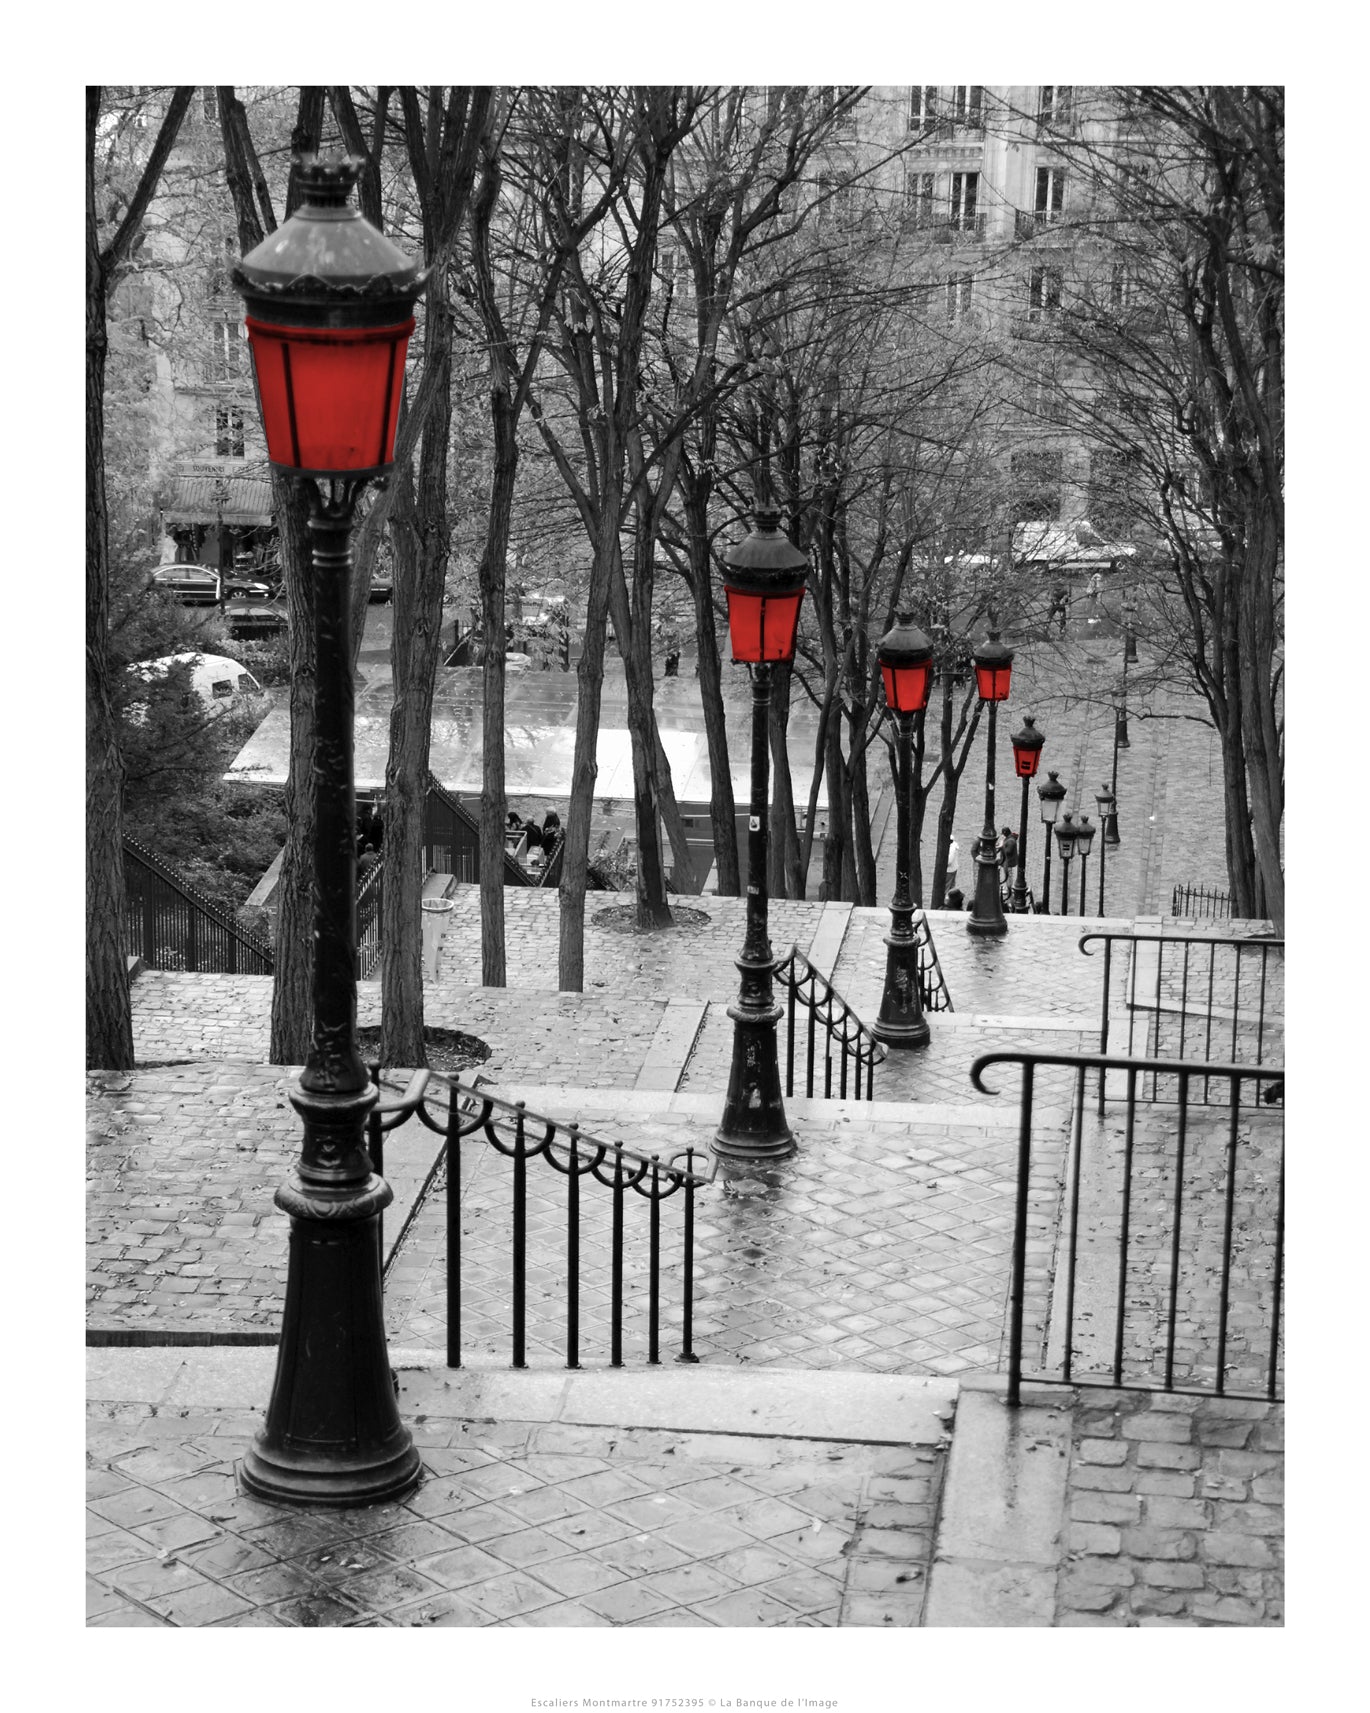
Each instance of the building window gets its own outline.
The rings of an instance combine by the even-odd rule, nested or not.
[[[818,92],[821,117],[833,120],[833,135],[837,137],[854,137],[856,126],[854,105],[840,106],[843,97],[851,94],[855,86],[820,86]]]
[[[1011,453],[1011,473],[1015,513],[1019,521],[1056,521],[1060,516],[1063,458],[1061,452],[1020,450]]]
[[[1115,311],[1125,310],[1132,301],[1134,285],[1130,269],[1126,263],[1116,262],[1112,265],[1110,287],[1110,306]]]
[[[243,374],[243,354],[242,327],[238,321],[225,318],[212,323],[213,354],[211,368],[211,378],[218,382],[233,382]]]
[[[1029,280],[1029,320],[1036,321],[1052,315],[1059,309],[1062,277],[1060,271],[1053,268],[1039,267],[1032,269]]]
[[[950,208],[950,223],[952,227],[964,231],[975,230],[979,172],[958,172],[951,175]]]
[[[1035,216],[1038,224],[1057,222],[1062,218],[1065,174],[1063,169],[1055,167],[1039,167],[1036,176]]]
[[[211,123],[218,123],[217,87],[209,86],[202,89],[202,106],[204,119]]]
[[[953,86],[953,115],[956,125],[964,127],[979,128],[983,125],[983,86]]]
[[[947,320],[953,322],[964,319],[971,311],[974,277],[971,273],[958,273],[949,277],[946,282]]]
[[[932,172],[909,172],[906,176],[906,210],[909,221],[921,227],[932,224],[935,203],[936,175]]]
[[[937,86],[914,86],[911,93],[909,126],[913,131],[931,127],[935,122],[937,115]]]
[[[241,458],[245,456],[244,426],[243,412],[239,409],[223,405],[216,407],[216,455],[222,457]]]
[[[1073,86],[1039,86],[1037,122],[1039,127],[1061,131],[1069,130],[1071,118]]]

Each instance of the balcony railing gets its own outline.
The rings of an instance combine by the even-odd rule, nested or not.
[[[906,228],[928,232],[935,242],[950,243],[962,238],[974,241],[983,240],[986,234],[987,218],[986,213],[949,214],[942,212],[935,213],[911,207],[905,215],[904,224]]]
[[[1048,209],[1031,211],[1015,210],[1015,239],[1022,241],[1030,239],[1066,222],[1067,217],[1065,209]]]

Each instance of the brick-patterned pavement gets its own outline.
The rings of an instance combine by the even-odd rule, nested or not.
[[[1077,1395],[1067,1484],[1069,1525],[1057,1591],[1059,1624],[1130,1626],[1280,1625],[1283,1621],[1283,1405],[1226,1399],[1104,1392]]]
[[[944,1458],[937,1446],[896,1446],[510,1421],[476,1423],[430,1417],[408,1387],[400,1400],[424,1454],[425,1479],[404,1502],[337,1511],[275,1507],[238,1492],[232,1466],[258,1416],[237,1411],[91,1405],[87,1428],[88,1494],[87,1612],[91,1626],[633,1627],[911,1626],[919,1622]]]

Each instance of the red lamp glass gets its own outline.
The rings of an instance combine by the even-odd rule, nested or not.
[[[272,466],[299,475],[372,477],[391,468],[408,341],[415,324],[411,310],[426,281],[426,273],[347,203],[362,163],[352,158],[327,162],[306,155],[297,166],[303,201],[291,218],[253,250],[234,271],[234,281],[244,298],[260,409]]]
[[[757,505],[754,530],[725,556],[724,588],[727,598],[733,661],[752,664],[792,660],[805,584],[808,560],[779,529],[780,513],[775,507]]]
[[[878,641],[877,648],[888,708],[895,713],[912,714],[926,709],[931,685],[933,649],[930,639],[914,624],[911,614],[899,613],[896,624]]]
[[[999,631],[991,630],[987,639],[975,653],[973,659],[979,697],[983,701],[1001,702],[1007,699],[1010,691],[1010,677],[1014,651],[999,641]]]
[[[1024,727],[1012,736],[1011,741],[1013,750],[1016,776],[1025,779],[1032,779],[1036,773],[1045,739],[1043,734],[1036,727],[1034,717],[1029,714],[1024,716]]]

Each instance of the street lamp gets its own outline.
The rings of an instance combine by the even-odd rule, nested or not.
[[[1022,728],[1011,737],[1016,774],[1022,781],[1022,786],[1017,867],[1011,897],[1012,908],[1015,913],[1028,913],[1028,904],[1025,874],[1029,783],[1036,773],[1044,741],[1044,734],[1037,729],[1033,715],[1026,714]]]
[[[772,503],[757,503],[754,530],[726,554],[724,578],[733,660],[750,666],[753,692],[746,935],[738,967],[741,979],[739,998],[727,1011],[735,1025],[731,1070],[723,1117],[714,1138],[714,1153],[726,1162],[765,1163],[790,1157],[797,1145],[786,1121],[779,1075],[776,1030],[782,1008],[773,1000],[773,957],[767,925],[767,861],[769,781],[768,717],[773,662],[792,660],[808,560],[779,529],[780,511]]]
[[[1074,848],[1081,860],[1079,898],[1079,915],[1084,916],[1087,908],[1086,897],[1087,860],[1091,850],[1096,830],[1094,825],[1086,814],[1081,813],[1075,828]]]
[[[1038,786],[1039,807],[1040,817],[1044,827],[1044,871],[1041,910],[1042,914],[1049,914],[1050,876],[1052,839],[1053,828],[1067,791],[1060,783],[1057,771],[1049,771],[1047,781]]]
[[[918,940],[913,928],[914,909],[910,884],[911,852],[912,729],[915,716],[921,716],[927,705],[931,682],[932,644],[928,636],[914,625],[911,614],[899,613],[896,624],[878,641],[877,648],[887,705],[895,719],[898,759],[896,889],[891,905],[891,929],[886,937],[887,959],[883,996],[871,1033],[889,1045],[908,1048],[926,1046],[931,1031],[922,1010],[918,976]]]
[[[1106,863],[1106,855],[1109,844],[1119,844],[1116,828],[1116,799],[1108,784],[1104,783],[1095,795],[1102,835],[1100,850],[1098,905],[1098,914],[1102,916],[1104,912]],[[1113,828],[1113,837],[1109,836],[1110,824]]]
[[[1009,696],[1013,651],[999,641],[999,630],[991,628],[987,639],[973,656],[979,699],[989,707],[984,828],[975,853],[978,865],[975,901],[966,926],[970,933],[982,936],[997,936],[1008,932],[1000,897],[999,874],[995,853],[995,747],[997,705]]]
[[[1055,828],[1055,834],[1062,863],[1062,888],[1060,912],[1063,916],[1069,914],[1069,877],[1070,865],[1074,852],[1078,830],[1071,812],[1067,811]]]
[[[372,1169],[364,1126],[377,1097],[356,1048],[355,854],[352,681],[349,618],[354,511],[365,484],[390,470],[413,307],[427,280],[415,264],[347,203],[361,163],[304,156],[298,161],[302,206],[234,269],[234,282],[245,300],[258,401],[273,469],[302,481],[309,510],[315,615],[313,1041],[292,1099],[304,1127],[301,1156],[274,1201],[290,1218],[288,1275],[275,1379],[265,1421],[240,1465],[242,1483],[254,1495],[285,1502],[346,1506],[392,1499],[414,1485],[422,1463],[399,1417],[385,1339],[378,1229],[393,1191]]]

